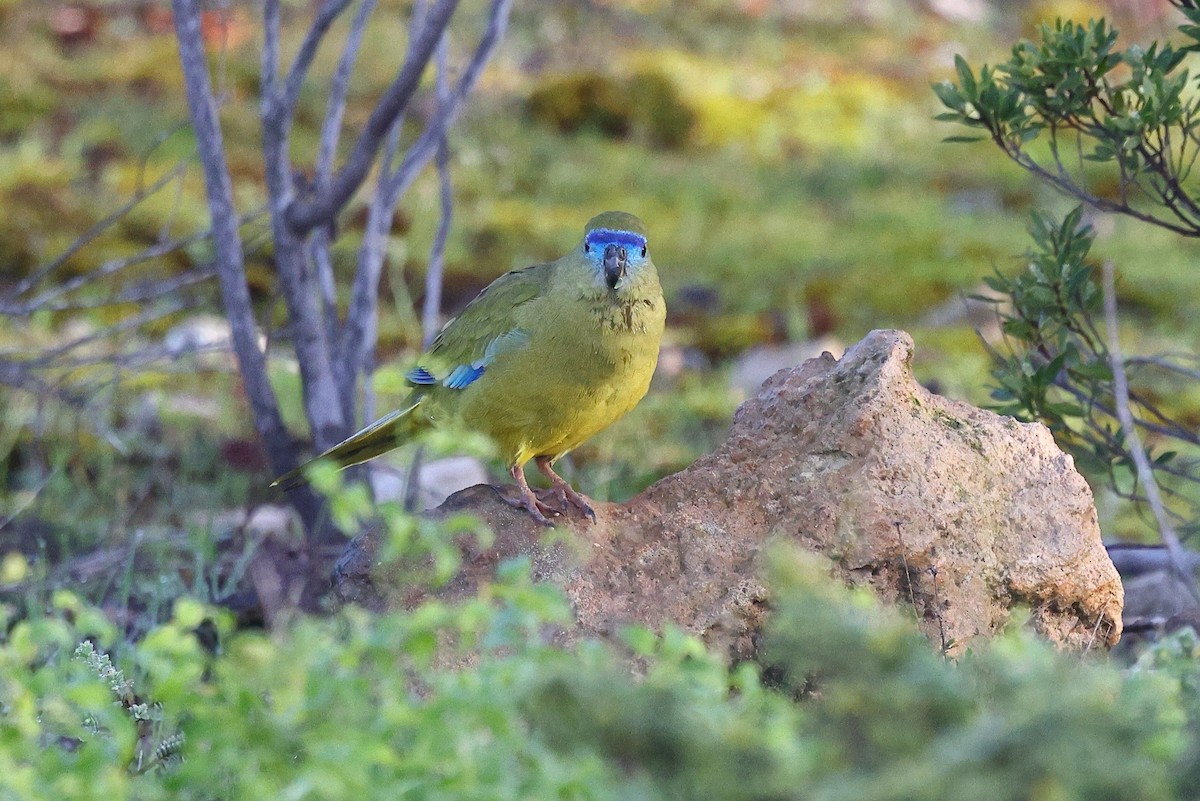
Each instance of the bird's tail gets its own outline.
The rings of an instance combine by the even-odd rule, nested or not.
[[[315,458],[286,473],[272,482],[271,487],[280,486],[285,490],[291,489],[304,480],[304,470],[317,459],[331,461],[341,469],[361,463],[394,449],[407,437],[416,422],[409,415],[420,403],[420,399],[408,406],[392,412]]]

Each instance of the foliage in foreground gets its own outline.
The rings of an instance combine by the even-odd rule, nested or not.
[[[878,608],[870,595],[837,587],[817,568],[790,555],[775,558],[775,611],[765,652],[769,667],[746,663],[728,669],[696,639],[675,631],[627,630],[621,647],[587,640],[567,650],[547,644],[547,632],[568,618],[567,604],[555,590],[529,582],[525,563],[508,564],[496,584],[461,605],[429,600],[411,611],[375,617],[351,608],[329,619],[305,619],[273,634],[230,630],[219,614],[182,600],[173,619],[133,646],[116,649],[114,671],[71,655],[85,636],[100,649],[114,648],[117,634],[102,615],[63,593],[50,614],[11,625],[0,649],[0,798],[394,799],[619,798],[989,799],[1058,798],[1163,799],[1179,797],[1195,774],[1199,670],[1177,642],[1130,673],[1060,653],[1024,631],[1014,631],[954,664],[940,658],[901,615]],[[154,727],[141,726],[112,692],[133,687]],[[222,636],[215,648],[209,635],[214,624]]]

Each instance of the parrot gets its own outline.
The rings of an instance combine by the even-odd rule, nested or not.
[[[593,217],[585,226],[583,239],[571,252],[554,261],[505,273],[481,291],[458,316],[449,320],[406,376],[411,394],[395,410],[317,457],[347,468],[390,451],[427,425],[452,424],[485,434],[495,442],[517,487],[517,498],[500,497],[544,525],[551,525],[548,515],[563,513],[568,502],[594,521],[596,515],[588,499],[552,469],[557,460],[629,412],[645,395],[656,367],[666,314],[663,292],[648,248],[646,228],[638,216],[611,210]],[[540,500],[528,485],[524,470],[531,459],[564,500],[560,510]],[[278,478],[271,486],[292,485],[303,475],[304,465]]]

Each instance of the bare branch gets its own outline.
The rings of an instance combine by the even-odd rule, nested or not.
[[[276,86],[279,75],[281,10],[279,0],[265,0],[263,13],[264,25],[264,43],[260,66],[262,96],[260,100],[262,116],[272,112],[275,102]]]
[[[170,254],[211,238],[213,230],[207,229],[191,235],[170,240],[162,241],[130,256],[107,261],[96,268],[56,285],[37,296],[24,302],[0,301],[0,314],[23,317],[40,310],[62,311],[77,308],[95,308],[137,298],[121,298],[109,300],[74,303],[66,302],[54,303],[55,300],[129,268]],[[265,209],[260,209],[239,218],[239,226],[256,221],[265,215]],[[212,273],[206,272],[200,277],[182,281],[181,286],[211,277]]]
[[[396,78],[373,110],[346,163],[334,178],[329,189],[306,199],[294,201],[287,210],[287,224],[296,234],[303,234],[318,226],[332,221],[365,180],[389,130],[400,113],[408,104],[418,87],[422,75],[440,38],[457,6],[459,0],[438,0],[428,14],[420,32],[411,43],[405,63]],[[278,0],[267,0],[269,5]]]
[[[130,212],[142,202],[182,175],[186,169],[186,164],[181,162],[149,186],[136,192],[126,203],[88,229],[55,258],[20,281],[4,296],[9,302],[27,292],[60,267],[106,231],[126,218]]]
[[[1115,202],[1090,193],[1068,176],[1063,176],[1047,169],[1022,151],[1019,146],[1007,142],[999,136],[994,136],[993,140],[1013,162],[1042,179],[1067,195],[1083,202],[1101,211],[1117,213],[1190,237],[1200,236],[1200,227],[1175,223],[1165,218],[1139,211],[1125,202]]]
[[[263,438],[272,468],[278,473],[287,472],[295,463],[274,391],[269,383],[264,352],[260,350],[245,273],[244,252],[239,230],[240,226],[233,200],[232,182],[226,165],[223,139],[203,48],[197,0],[172,0],[176,32],[188,103],[205,180],[217,269],[226,314],[230,323],[233,344],[258,431]]]
[[[1148,433],[1200,445],[1200,436],[1175,424],[1160,424],[1144,418],[1134,418],[1139,427]],[[1059,376],[1053,382],[1055,386],[1065,391],[1081,402],[1085,402],[1095,409],[1112,418],[1118,418],[1117,410],[1104,402],[1087,390],[1077,387],[1067,377]],[[1131,400],[1148,407],[1148,403],[1131,394]],[[1172,422],[1164,415],[1160,413],[1155,415],[1168,423]]]
[[[336,287],[331,252],[332,243],[327,227],[315,231],[308,241],[309,259],[313,266],[317,279],[317,285],[321,295],[323,316],[327,332],[326,339],[330,342],[336,341],[337,317]]]
[[[390,171],[397,152],[404,120],[403,115],[396,121],[388,137],[382,162],[380,181],[369,205],[368,216],[358,256],[358,261],[339,349],[339,362],[348,370],[340,388],[343,407],[354,420],[355,397],[359,372],[367,370],[377,339],[377,319],[378,287],[385,255],[385,250],[392,223],[393,206],[388,204],[383,179]]]
[[[322,125],[321,138],[315,168],[315,184],[318,192],[327,191],[332,177],[334,159],[339,141],[353,69],[359,53],[367,22],[374,10],[377,0],[364,0],[352,22],[340,59],[331,83],[326,114]]]
[[[139,313],[117,323],[107,326],[92,333],[83,335],[55,348],[42,352],[37,357],[24,362],[32,367],[45,368],[53,365],[67,354],[91,344],[135,331],[148,323],[160,320],[178,313],[186,308],[182,303],[174,302],[156,308],[144,309]]]
[[[450,100],[407,152],[404,160],[388,181],[388,195],[391,206],[406,191],[416,176],[435,154],[442,131],[448,129],[457,117],[463,102],[473,88],[483,68],[506,28],[512,0],[493,0],[488,25]]]
[[[1110,261],[1103,264],[1103,291],[1106,326],[1109,342],[1110,365],[1112,370],[1117,417],[1124,429],[1129,453],[1134,463],[1148,503],[1152,510],[1161,536],[1170,556],[1174,571],[1196,601],[1200,604],[1200,591],[1197,587],[1194,575],[1188,567],[1187,556],[1167,515],[1152,468],[1140,442],[1140,438],[1129,405],[1129,389],[1120,345],[1116,298],[1114,284],[1114,267]]]
[[[279,103],[277,84],[280,13],[278,0],[268,0],[264,7],[264,22],[267,32],[261,67],[263,91],[260,107],[264,168],[270,204],[275,263],[287,309],[300,373],[304,406],[316,448],[323,451],[348,435],[345,417],[337,398],[335,375],[318,291],[305,246],[305,237],[299,235],[286,224],[285,213],[295,196],[296,181],[290,156],[290,131],[295,108]]]
[[[106,308],[122,304],[150,302],[168,295],[173,295],[181,290],[207,281],[216,275],[215,269],[211,267],[195,269],[179,275],[152,281],[141,282],[124,288],[114,295],[93,300],[56,302],[50,301],[41,303],[33,309],[42,311],[61,312]]]
[[[423,348],[429,348],[440,327],[439,323],[443,278],[445,248],[451,223],[453,208],[453,198],[449,170],[449,151],[445,126],[441,126],[436,155],[436,167],[439,180],[440,212],[439,224],[431,249],[425,284],[425,295],[422,314]],[[448,39],[444,36],[437,50],[437,79],[438,117],[444,117],[450,100],[447,59]]]
[[[388,237],[391,229],[394,204],[388,204],[385,187],[386,177],[392,172],[407,114],[406,107],[398,116],[386,138],[376,187],[369,204],[367,221],[360,249],[345,322],[338,348],[340,355],[339,362],[348,370],[340,387],[343,407],[350,420],[355,418],[355,404],[359,373],[369,376],[377,335],[378,288]],[[425,0],[415,0],[409,21],[411,42],[423,25],[427,8]],[[364,419],[372,419],[373,396],[368,380],[363,385]]]
[[[317,192],[327,192],[332,179],[333,164],[339,142],[353,68],[359,54],[367,23],[376,5],[376,0],[363,0],[351,24],[336,71],[332,79],[315,166],[315,187]],[[336,349],[339,336],[337,320],[336,295],[330,249],[336,234],[331,224],[315,228],[310,240],[312,259],[323,295],[328,343]],[[342,398],[343,416],[351,425],[355,419],[353,396],[356,367],[345,358],[337,358],[333,365],[337,383]]]
[[[0,384],[24,392],[28,392],[42,399],[52,398],[68,406],[79,408],[86,406],[88,399],[87,394],[59,390],[37,376],[30,365],[22,361],[10,360],[0,356]]]
[[[306,35],[299,48],[294,61],[284,81],[282,95],[271,99],[278,104],[277,113],[289,116],[293,113],[304,81],[321,43],[334,21],[349,5],[352,0],[324,0]]]
[[[1163,354],[1155,357],[1131,357],[1126,361],[1130,367],[1152,367],[1175,373],[1193,379],[1200,380],[1200,368],[1187,366],[1174,360],[1193,361],[1200,365],[1200,357],[1189,354]]]
[[[356,372],[369,364],[376,340],[376,292],[383,261],[383,251],[391,224],[392,210],[419,171],[436,152],[438,141],[450,127],[463,102],[474,86],[483,67],[503,35],[511,6],[511,0],[493,0],[487,26],[462,76],[444,104],[440,102],[434,117],[397,168],[392,167],[400,136],[399,120],[388,135],[385,154],[381,165],[379,186],[372,198],[340,350],[342,362],[353,366]],[[352,409],[354,385],[342,386],[344,406]],[[420,19],[422,9],[419,3],[414,9],[413,25],[428,28]]]

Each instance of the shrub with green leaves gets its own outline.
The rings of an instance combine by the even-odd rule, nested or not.
[[[947,80],[932,87],[948,111],[938,118],[982,131],[983,135],[950,137],[950,141],[992,140],[1010,159],[1057,188],[1101,210],[1122,213],[1188,236],[1200,236],[1200,206],[1188,182],[1200,146],[1193,133],[1200,118],[1200,97],[1193,91],[1184,62],[1200,45],[1200,10],[1181,0],[1175,0],[1188,22],[1179,29],[1189,42],[1181,47],[1157,44],[1116,49],[1118,33],[1102,19],[1083,24],[1062,20],[1040,27],[1040,42],[1022,40],[1013,47],[1010,60],[994,67],[983,65],[977,75],[962,57],[956,57],[957,84]],[[1099,171],[1088,172],[1088,165],[1096,165]]]
[[[1186,797],[1195,768],[1195,665],[1179,659],[1125,674],[1104,663],[1061,653],[1020,629],[952,663],[935,653],[906,615],[882,608],[868,591],[842,589],[821,568],[792,554],[775,555],[773,613],[762,664],[727,665],[695,638],[670,628],[659,635],[632,627],[615,643],[584,641],[566,649],[552,644],[552,632],[566,623],[570,611],[558,591],[529,581],[527,563],[508,563],[492,586],[459,605],[430,600],[412,610],[373,617],[353,608],[326,619],[303,619],[275,633],[231,631],[221,613],[183,600],[172,620],[132,647],[115,647],[114,662],[134,691],[161,711],[162,732],[179,733],[177,760],[138,768],[137,722],[113,695],[113,674],[72,656],[79,638],[89,636],[99,650],[115,646],[115,632],[101,614],[62,594],[52,615],[13,624],[0,647],[0,798],[412,799],[913,799],[1165,799]],[[195,632],[207,617],[221,630],[220,648],[206,651]]]
[[[980,136],[948,136],[953,143],[988,139],[1022,168],[1095,209],[1124,215],[1188,237],[1200,236],[1200,189],[1193,180],[1193,168],[1200,153],[1200,96],[1186,66],[1200,48],[1200,8],[1188,0],[1172,0],[1186,20],[1179,28],[1186,43],[1117,48],[1118,33],[1102,19],[1040,26],[1040,41],[1018,41],[1007,62],[974,70],[962,57],[956,58],[957,82],[945,81],[933,87],[947,111],[938,118],[982,132]],[[1101,290],[1088,257],[1095,237],[1078,207],[1062,220],[1034,211],[1030,232],[1035,246],[1027,253],[1027,268],[1010,278],[999,274],[987,281],[1012,308],[1002,316],[1008,349],[994,351],[999,411],[1030,420],[1041,420],[1092,476],[1104,476],[1117,495],[1140,503],[1144,498],[1117,411],[1110,350],[1101,315]],[[1173,416],[1160,398],[1168,394],[1186,395],[1198,377],[1195,354],[1125,358],[1123,365],[1133,384],[1128,400],[1134,424],[1142,438],[1153,442],[1152,469],[1165,497],[1171,524],[1183,537],[1200,532],[1200,435],[1180,416]]]

